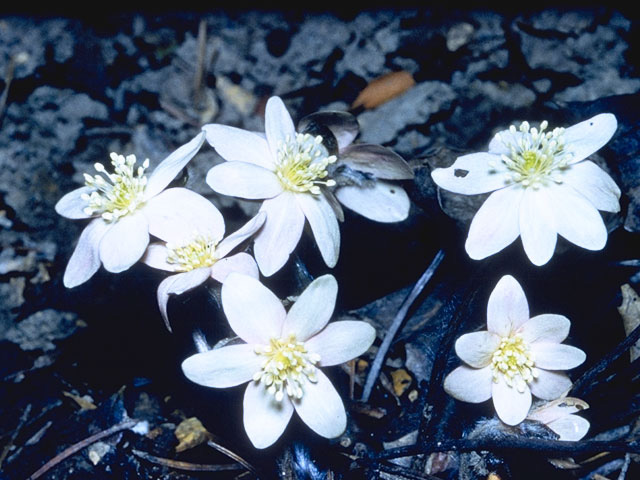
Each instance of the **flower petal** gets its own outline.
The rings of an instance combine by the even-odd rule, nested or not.
[[[507,176],[507,169],[500,157],[494,154],[485,152],[478,152],[458,157],[450,167],[434,169],[431,173],[432,178],[439,187],[456,193],[470,195],[485,193],[500,189],[508,186]]]
[[[370,325],[363,321],[338,321],[330,323],[320,332],[305,342],[305,347],[311,352],[318,354],[320,357],[319,365],[324,367],[341,364],[359,356],[366,352],[372,345],[376,337],[375,329]]]
[[[557,238],[554,214],[555,205],[547,189],[543,188],[537,190],[533,188],[527,188],[524,192],[520,206],[519,225],[521,238],[524,249],[530,261],[535,265],[540,266],[546,264],[552,257],[555,250]]]
[[[147,220],[143,214],[139,212],[135,212],[121,218],[112,224],[110,228],[106,231],[100,242],[99,248],[100,258],[106,270],[114,273],[118,273],[128,269],[140,259],[144,253],[149,243],[149,228]]]
[[[529,309],[527,300],[524,292],[522,288],[515,278],[509,275],[506,275],[501,278],[492,292],[489,299],[487,309],[487,320],[488,331],[496,334],[502,337],[508,336],[517,329],[529,319]]]
[[[161,193],[147,202],[142,211],[148,220],[149,224],[149,233],[167,242],[179,244],[193,240],[196,235],[202,235],[218,242],[223,237],[225,230],[224,219],[219,211],[210,201],[198,194],[185,188],[171,188]]]
[[[490,366],[478,369],[465,366],[460,366],[447,375],[444,380],[444,388],[447,393],[453,397],[461,401],[473,403],[481,403],[491,398],[492,381],[492,371]]]
[[[325,327],[333,314],[337,296],[338,286],[335,278],[331,275],[324,275],[317,278],[307,286],[289,310],[283,325],[282,336],[286,336],[290,334],[295,335],[298,341],[305,341],[317,333]]]
[[[575,368],[584,362],[586,358],[586,354],[578,348],[568,345],[553,343],[536,342],[530,345],[531,351],[535,359],[535,366],[538,368],[553,370],[565,370]]]
[[[68,288],[73,288],[85,282],[94,275],[100,266],[99,246],[102,238],[111,226],[101,218],[96,218],[89,223],[82,232],[80,236],[76,247],[68,262],[63,279],[63,284]]]
[[[398,222],[407,218],[410,206],[410,201],[404,189],[397,185],[390,183],[381,181],[377,181],[371,186],[344,186],[339,188],[335,191],[335,195],[341,203],[352,210],[369,219],[384,223]]]
[[[543,314],[531,318],[520,327],[517,332],[521,334],[524,341],[529,344],[536,342],[560,343],[565,340],[569,333],[570,327],[570,321],[565,316],[554,314]]]
[[[340,244],[340,234],[338,222],[334,212],[330,205],[322,194],[317,195],[305,194],[296,194],[295,198],[308,221],[310,225],[317,245],[323,259],[328,267],[333,268],[336,264],[338,259]]]
[[[200,285],[205,282],[210,275],[210,268],[205,268],[200,268],[170,276],[161,282],[157,291],[157,299],[160,312],[167,328],[170,332],[172,330],[169,321],[167,307],[170,294],[179,295]]]
[[[269,276],[281,269],[287,261],[291,252],[296,248],[301,236],[305,221],[305,216],[292,193],[284,192],[275,198],[264,201],[261,210],[267,214],[267,218],[262,228],[255,237],[254,254],[259,267],[263,275]]]
[[[149,245],[144,255],[141,259],[142,262],[151,267],[171,272],[175,272],[177,267],[175,264],[171,264],[167,262],[168,249],[164,243],[155,242]]]
[[[524,190],[515,186],[498,190],[491,194],[480,208],[472,220],[465,246],[466,251],[472,259],[481,260],[500,251],[517,239],[520,234],[519,225],[519,207]]]
[[[517,388],[508,386],[505,381],[503,376],[500,375],[497,382],[492,382],[492,396],[494,407],[501,421],[509,425],[516,425],[522,422],[526,417],[531,406],[532,400],[531,392],[528,386],[525,387],[523,392],[519,392]]]
[[[255,261],[251,255],[243,252],[218,260],[211,268],[210,273],[211,277],[220,282],[223,283],[228,275],[234,272],[250,276],[257,279],[259,278],[259,272]]]
[[[538,369],[538,377],[528,384],[533,395],[544,400],[554,400],[559,398],[569,390],[572,386],[572,382],[566,374],[560,372],[550,371],[542,369]]]
[[[148,182],[144,194],[146,199],[150,199],[165,189],[195,155],[199,150],[205,139],[205,135],[202,131],[196,137],[186,144],[181,146],[173,152],[157,166],[148,178]]]
[[[604,113],[595,116],[585,121],[581,122],[566,129],[564,133],[565,147],[565,152],[572,154],[571,163],[576,163],[586,158],[606,144],[613,136],[617,128],[617,121],[615,115],[608,113]]]
[[[560,436],[559,440],[566,441],[579,441],[586,435],[590,427],[590,423],[585,419],[577,415],[568,415],[566,416],[555,420],[547,424],[548,427]]]
[[[292,139],[295,137],[296,133],[294,124],[282,100],[279,97],[275,96],[268,99],[265,109],[265,132],[270,151],[273,159],[278,159],[278,150],[281,144],[287,142],[287,138]]]
[[[342,434],[346,428],[346,412],[341,398],[330,381],[323,372],[318,369],[316,370],[317,382],[313,383],[304,377],[306,381],[302,386],[304,393],[301,399],[297,399],[292,402],[296,411],[303,421],[314,431],[318,434],[326,438],[335,438]]]
[[[338,165],[343,164],[355,170],[371,174],[380,179],[399,180],[410,179],[414,178],[413,170],[402,157],[394,152],[390,149],[380,145],[370,144],[358,144],[349,146],[340,152]]]
[[[85,213],[84,210],[88,205],[86,201],[82,197],[83,194],[89,194],[95,190],[95,188],[85,186],[74,190],[64,195],[55,205],[55,209],[58,214],[67,218],[74,219],[85,219],[91,217]]]
[[[220,388],[227,388],[242,384],[252,380],[253,375],[260,370],[263,360],[254,351],[253,345],[240,344],[222,347],[193,355],[184,360],[182,364],[182,369],[185,375],[190,381],[207,387]]]
[[[243,162],[227,162],[215,166],[207,172],[206,182],[213,190],[220,194],[238,197],[248,199],[262,199],[274,197],[283,191],[282,186],[275,173],[265,168],[251,163]]]
[[[223,283],[221,295],[224,312],[231,327],[238,336],[248,343],[253,344],[265,345],[273,338],[279,338],[286,313],[281,301],[268,289],[255,278],[237,273],[231,273]]]
[[[596,209],[614,213],[620,211],[619,199],[621,195],[620,189],[609,175],[601,168],[591,161],[582,161],[564,170],[562,177],[563,182],[571,186],[579,193],[589,200]]]
[[[275,166],[274,161],[265,138],[259,134],[233,127],[216,124],[211,124],[202,126],[208,142],[226,161],[236,161],[250,163],[264,168],[273,171]]]
[[[322,193],[327,201],[333,209],[335,215],[339,222],[344,222],[344,213],[342,207],[340,203],[333,192],[326,188],[321,188]]]
[[[289,422],[294,410],[292,403],[287,396],[280,402],[276,401],[274,395],[270,394],[262,383],[252,381],[248,384],[243,401],[243,423],[247,434],[254,447],[261,449],[271,446],[281,436]]]
[[[491,362],[492,356],[499,347],[501,340],[499,336],[489,331],[479,331],[465,334],[458,338],[455,344],[455,350],[458,357],[471,367],[478,368],[482,368],[488,366]]]
[[[241,228],[224,239],[217,245],[216,250],[217,257],[220,258],[226,257],[234,248],[249,238],[262,227],[266,219],[266,214],[263,212],[259,212],[256,216],[251,219],[243,226]]]
[[[588,409],[589,405],[582,400],[574,397],[566,397],[547,402],[531,411],[527,418],[533,420],[548,424],[553,421],[571,414],[579,412]]]

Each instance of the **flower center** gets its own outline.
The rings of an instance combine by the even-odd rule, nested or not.
[[[534,365],[534,357],[529,348],[520,335],[516,335],[502,338],[501,342],[497,350],[493,353],[491,366],[493,371],[493,381],[497,382],[501,373],[510,388],[516,386],[519,392],[524,392],[527,383],[531,381],[539,375]]]
[[[531,186],[537,189],[540,185],[544,185],[550,179],[558,183],[562,183],[561,170],[568,168],[571,154],[565,152],[564,133],[564,128],[556,128],[550,132],[545,132],[548,126],[548,121],[541,122],[540,129],[532,128],[526,120],[518,127],[521,134],[516,142],[498,137],[510,151],[510,155],[502,155],[501,159],[508,169],[507,181],[520,183],[525,188]],[[512,125],[509,130],[514,138],[517,134],[516,127]]]
[[[216,256],[216,247],[218,242],[202,235],[196,235],[189,243],[181,245],[167,244],[168,253],[167,254],[167,263],[176,265],[178,270],[184,272],[203,267],[210,267],[218,260]]]
[[[316,195],[320,193],[319,185],[334,186],[336,182],[332,179],[324,180],[328,175],[327,166],[337,161],[337,157],[329,154],[327,150],[322,144],[323,137],[319,135],[315,137],[309,134],[298,134],[293,138],[287,137],[286,141],[279,145],[276,163],[276,173],[284,189],[298,193],[309,192]]]
[[[312,382],[317,382],[315,363],[320,361],[319,355],[308,352],[303,343],[297,341],[294,335],[289,335],[288,337],[271,339],[270,344],[263,347],[256,347],[255,352],[265,357],[262,367],[252,378],[256,381],[261,381],[267,388],[269,393],[274,395],[277,401],[282,401],[285,391],[289,397],[300,399],[303,395],[303,382],[305,377]]]
[[[137,210],[144,202],[144,192],[147,182],[144,172],[149,165],[149,159],[145,160],[141,166],[135,168],[136,159],[135,155],[129,155],[125,157],[112,152],[110,156],[115,173],[108,173],[103,164],[97,162],[94,166],[96,171],[105,176],[84,174],[85,185],[96,189],[89,194],[83,194],[81,198],[88,203],[83,211],[88,215],[100,214],[105,221],[114,222],[124,216]]]

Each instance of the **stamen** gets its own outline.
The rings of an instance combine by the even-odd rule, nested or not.
[[[194,234],[192,240],[187,243],[179,245],[167,243],[167,263],[176,265],[178,271],[187,272],[199,268],[212,266],[218,259],[216,255],[216,248],[218,241],[199,234]]]
[[[516,387],[520,393],[525,391],[526,385],[538,376],[538,371],[534,367],[534,356],[520,334],[502,338],[501,342],[497,350],[493,353],[491,366],[493,371],[493,381],[498,383],[501,373],[508,387]]]

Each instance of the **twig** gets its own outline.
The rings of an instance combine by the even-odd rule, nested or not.
[[[389,349],[397,333],[403,324],[411,307],[433,276],[444,257],[444,253],[441,249],[435,256],[431,263],[416,283],[411,291],[404,300],[400,308],[395,316],[375,357],[365,383],[361,400],[364,402],[368,401]]]
[[[199,22],[198,39],[198,51],[197,64],[194,79],[194,106],[198,107],[201,102],[203,94],[203,83],[206,67],[205,63],[207,40],[207,22],[203,19]]]
[[[3,463],[11,448],[14,444],[15,440],[22,428],[26,422],[29,415],[31,411],[32,405],[28,404],[25,408],[19,420],[18,424],[12,433],[11,437],[9,441],[5,446],[2,451],[0,455],[0,472]]]
[[[255,475],[259,477],[257,470],[251,464],[241,457],[235,453],[223,446],[217,443],[212,440],[208,440],[206,444],[222,453],[235,461],[240,464],[249,471]]]
[[[201,471],[212,472],[238,470],[246,468],[242,465],[238,464],[223,464],[217,465],[192,463],[165,458],[155,456],[145,452],[133,449],[132,453],[142,459],[159,465],[181,470],[192,471]]]
[[[0,126],[2,125],[2,121],[4,113],[7,103],[8,95],[10,86],[13,80],[16,66],[26,62],[28,59],[28,55],[23,52],[14,55],[10,58],[6,68],[5,75],[5,86],[4,90],[0,96]]]
[[[631,462],[631,457],[629,453],[628,452],[625,456],[624,463],[622,467],[617,480],[625,480],[627,472]]]
[[[401,466],[386,462],[380,462],[377,466],[378,469],[386,473],[390,473],[411,480],[440,480],[439,478],[434,476],[417,472]]]

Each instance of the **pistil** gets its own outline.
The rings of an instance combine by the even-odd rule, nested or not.
[[[493,355],[491,365],[493,372],[493,378],[494,382],[498,382],[501,374],[504,378],[509,387],[516,387],[520,393],[525,391],[526,384],[534,380],[538,374],[535,366],[534,357],[521,335],[517,334],[512,336],[502,338],[500,345]]]

